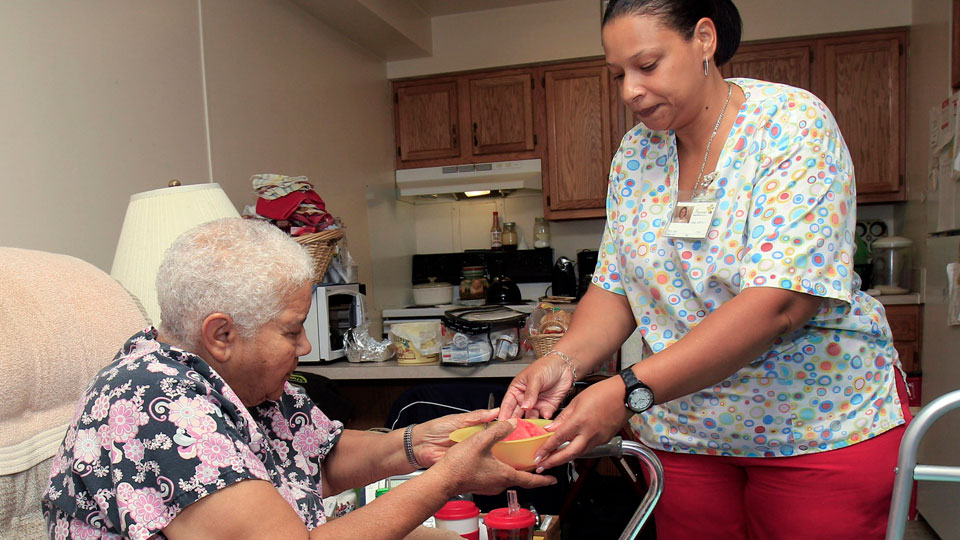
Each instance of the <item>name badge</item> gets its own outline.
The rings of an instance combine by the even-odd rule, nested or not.
[[[664,232],[665,236],[673,238],[700,239],[705,238],[709,230],[717,206],[716,202],[704,202],[691,201],[687,202],[677,202],[671,220]]]

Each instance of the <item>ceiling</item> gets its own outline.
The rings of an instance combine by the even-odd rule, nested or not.
[[[430,16],[438,16],[511,7],[552,1],[556,0],[413,0],[424,12]]]
[[[386,61],[426,57],[432,55],[432,18],[441,16],[554,2],[558,0],[289,0],[324,23],[344,34],[347,38]]]

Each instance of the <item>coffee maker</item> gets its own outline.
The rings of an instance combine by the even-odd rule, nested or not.
[[[561,256],[557,260],[553,268],[552,275],[552,296],[576,298],[577,294],[577,284],[574,265],[573,261],[567,257]]]
[[[598,255],[598,251],[594,250],[584,249],[577,252],[577,266],[579,274],[577,297],[582,297],[591,283],[593,274],[597,263]]]

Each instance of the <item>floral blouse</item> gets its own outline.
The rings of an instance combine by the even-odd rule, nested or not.
[[[893,375],[899,363],[882,305],[859,290],[860,280],[853,271],[855,212],[854,172],[850,156],[832,114],[820,100],[802,89],[747,79],[733,79],[747,96],[721,151],[714,180],[697,200],[715,201],[717,209],[704,239],[671,238],[663,234],[677,201],[678,160],[674,132],[652,132],[640,124],[626,134],[611,166],[607,206],[607,221],[593,284],[626,296],[644,341],[655,354],[672,345],[729,299],[748,287],[776,287],[825,298],[818,313],[800,330],[777,338],[771,348],[732,376],[708,388],[654,407],[631,420],[632,429],[646,444],[668,451],[720,455],[762,457],[788,456],[840,448],[872,437],[905,422]]]
[[[328,419],[298,387],[287,384],[281,399],[247,409],[226,382],[199,356],[156,341],[157,331],[151,327],[129,339],[113,362],[102,370],[86,390],[53,464],[50,482],[41,499],[50,539],[125,538],[140,540],[165,537],[160,531],[174,519],[181,510],[205,496],[241,480],[259,479],[271,482],[311,530],[325,522],[322,503],[321,464],[342,433],[342,423]]]

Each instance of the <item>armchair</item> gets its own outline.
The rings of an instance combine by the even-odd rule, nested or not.
[[[83,261],[69,256],[0,246],[0,396],[0,540],[33,539],[47,537],[40,508],[40,496],[47,483],[51,461],[59,447],[83,389],[99,369],[110,362],[126,339],[149,324],[137,300],[106,273]]]

